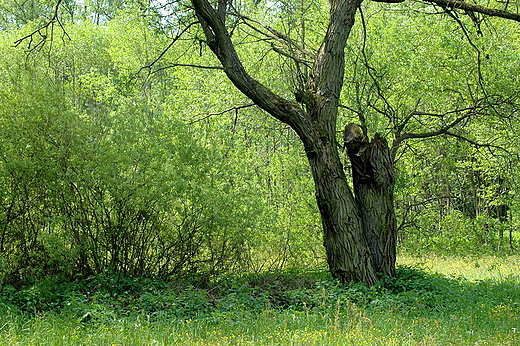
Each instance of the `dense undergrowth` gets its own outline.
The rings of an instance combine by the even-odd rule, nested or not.
[[[0,294],[0,344],[59,345],[63,344],[108,345],[167,345],[179,343],[198,345],[284,345],[333,345],[392,344],[401,345],[482,344],[515,345],[520,344],[520,279],[513,275],[500,279],[468,280],[463,277],[452,277],[402,265],[396,278],[386,278],[373,287],[358,284],[342,287],[325,271],[269,273],[227,276],[204,281],[186,280],[171,282],[154,280],[95,276],[87,280],[75,281],[53,278],[20,288],[4,287]]]

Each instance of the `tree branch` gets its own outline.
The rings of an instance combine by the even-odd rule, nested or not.
[[[508,154],[512,154],[506,148],[488,143],[480,143],[476,141],[470,139],[464,136],[447,131],[445,135],[453,137],[464,141],[472,145],[477,148],[488,148],[491,154],[495,155],[491,149],[497,149],[502,151]]]
[[[308,67],[310,67],[310,62],[302,59],[277,47],[276,47],[273,42],[271,45],[272,50],[277,53],[288,58],[292,60],[296,63],[298,64],[302,64]]]
[[[291,126],[301,137],[311,127],[303,125],[306,121],[304,112],[296,102],[290,101],[274,93],[268,88],[250,76],[243,65],[235,49],[224,23],[218,13],[207,0],[192,0],[193,6],[205,34],[207,43],[209,47],[214,53],[221,63],[225,73],[232,83],[258,106],[279,120]]]
[[[296,48],[300,53],[308,58],[313,60],[317,57],[314,54],[310,52],[290,38],[273,28],[257,20],[251,18],[247,16],[239,14],[234,15],[238,17],[243,20],[246,25],[257,32],[265,36],[282,43],[292,48]],[[255,26],[250,23],[256,23],[269,32],[269,34],[261,30]]]
[[[223,67],[219,66],[209,66],[193,64],[189,64],[175,63],[176,64],[172,64],[158,68],[150,72],[150,74],[153,74],[161,71],[167,69],[177,67],[187,67],[199,69],[214,70],[223,70]],[[144,67],[140,69],[142,70],[143,68],[147,68],[145,67]]]
[[[338,107],[338,102],[343,82],[345,59],[345,46],[351,30],[354,24],[355,15],[362,1],[362,0],[347,1],[345,0],[330,0],[330,16],[329,25],[322,44],[319,49],[311,74],[309,84],[310,89],[320,96],[320,102],[325,102],[328,107]]]
[[[64,36],[68,36],[59,18],[59,8],[63,0],[58,0],[55,5],[53,14],[49,21],[35,30],[29,34],[19,39],[14,42],[14,47],[18,47],[22,43],[27,40],[29,40],[28,49],[33,50],[44,44],[48,38],[48,30],[51,29],[51,40],[53,35],[54,29],[54,24],[57,23],[64,32]],[[40,35],[41,39],[37,44],[33,46],[33,40],[35,35]]]
[[[200,118],[191,121],[187,124],[193,124],[197,122],[202,121],[216,115],[220,115],[224,114],[228,112],[235,111],[236,115],[238,112],[238,110],[255,106],[255,104],[245,104],[247,105],[238,106],[234,106],[229,108],[222,111],[207,114],[204,116]]]
[[[408,139],[420,139],[433,137],[441,135],[445,135],[449,134],[448,131],[460,123],[464,120],[469,118],[475,114],[475,107],[468,109],[467,113],[454,120],[454,121],[438,130],[434,131],[427,132],[421,133],[405,133],[395,138],[392,144],[392,148],[391,150],[393,158],[402,142]],[[456,112],[454,111],[449,113]]]
[[[425,0],[423,1],[436,4],[444,9],[453,9],[451,10],[459,9],[480,13],[485,15],[494,17],[498,17],[515,21],[520,22],[520,14],[516,14],[511,12],[501,10],[493,9],[475,4],[470,3],[460,0]]]
[[[182,36],[185,33],[194,25],[199,23],[197,22],[193,22],[189,24],[175,37],[174,37],[172,41],[152,62],[145,66],[141,67],[140,71],[139,72],[144,69],[151,69],[169,50]]]

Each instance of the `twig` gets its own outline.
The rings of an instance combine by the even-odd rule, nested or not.
[[[189,64],[175,63],[177,64],[172,64],[159,68],[156,69],[150,72],[151,74],[156,73],[163,70],[176,67],[187,67],[201,69],[219,70],[223,70],[223,67],[219,66],[208,66],[193,64]],[[144,66],[141,70],[145,68]]]
[[[155,58],[152,62],[147,65],[142,67],[139,71],[139,72],[143,70],[144,69],[151,69],[157,62],[163,58],[163,57],[169,50],[182,36],[185,33],[194,25],[200,23],[197,21],[189,24],[175,37],[173,39],[171,43]]]
[[[256,20],[244,15],[234,14],[244,21],[247,26],[259,33],[267,37],[269,37],[279,42],[282,42],[290,47],[294,47],[305,56],[312,60],[316,58],[315,54],[308,51],[293,40],[282,33],[271,27],[257,20]],[[270,33],[267,33],[263,31],[250,23],[254,23],[261,26]]]
[[[14,42],[14,47],[17,47],[25,41],[29,39],[28,49],[33,50],[37,48],[41,45],[44,45],[48,37],[47,32],[50,28],[51,32],[51,40],[53,35],[54,24],[57,23],[63,31],[65,36],[70,38],[64,28],[64,27],[59,18],[59,8],[63,0],[58,0],[55,6],[53,15],[49,21],[40,27],[29,34],[19,39]],[[33,40],[35,35],[41,35],[41,40],[37,44],[33,46]]]
[[[257,106],[253,103],[252,103],[240,106],[234,106],[219,112],[211,113],[208,114],[202,117],[189,122],[190,125],[204,120],[209,118],[212,116],[225,114],[225,113],[233,111],[238,112],[238,110],[255,106]]]

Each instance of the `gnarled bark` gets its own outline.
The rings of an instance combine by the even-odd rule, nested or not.
[[[396,220],[393,200],[394,174],[393,161],[387,141],[376,134],[370,142],[359,125],[348,124],[344,132],[344,144],[347,149],[348,155],[352,165],[353,182],[355,197],[360,213],[363,227],[370,250],[376,272],[384,275],[395,276],[396,246]]]
[[[319,141],[315,152],[306,152],[312,171],[316,189],[316,198],[321,216],[324,234],[324,244],[327,255],[327,261],[332,275],[337,278],[344,284],[354,281],[373,285],[378,279],[371,254],[364,231],[361,214],[347,181],[343,167],[340,161],[335,140],[330,143]]]

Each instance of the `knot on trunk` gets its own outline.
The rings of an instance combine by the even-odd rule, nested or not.
[[[388,147],[387,141],[376,133],[371,141],[368,139],[366,128],[356,124],[350,123],[345,127],[343,135],[344,145],[347,151],[350,161],[352,165],[354,181],[357,182],[373,184],[380,186],[382,185],[393,184],[393,164]]]
[[[361,156],[363,152],[367,149],[369,142],[367,134],[366,128],[356,124],[350,123],[345,127],[343,135],[344,142],[344,146],[348,151],[349,155]]]
[[[343,135],[344,142],[344,146],[347,152],[352,165],[353,173],[356,178],[365,181],[369,181],[373,180],[373,172],[369,162],[370,151],[368,149],[370,145],[368,137],[366,133],[366,127],[365,129],[359,125],[351,123],[345,127]]]

